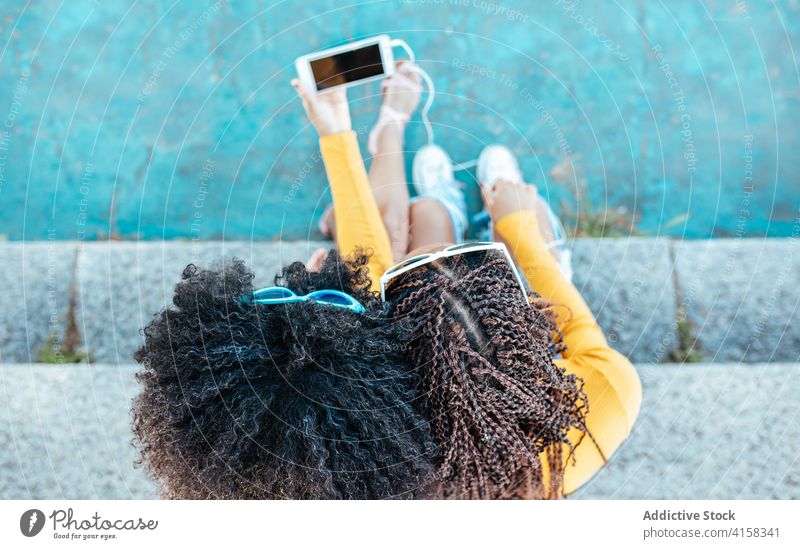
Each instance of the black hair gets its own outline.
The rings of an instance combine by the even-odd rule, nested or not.
[[[142,388],[133,405],[133,428],[143,460],[161,484],[163,495],[173,498],[291,498],[360,499],[426,497],[435,488],[437,450],[425,417],[419,412],[425,401],[399,343],[409,338],[407,324],[391,322],[382,312],[380,301],[369,289],[365,254],[346,261],[331,251],[319,272],[309,272],[301,262],[287,266],[275,281],[302,295],[322,288],[349,292],[367,308],[364,314],[313,303],[259,305],[241,299],[253,293],[253,274],[239,259],[208,269],[188,265],[174,291],[173,306],[158,313],[144,329],[145,343],[134,355],[144,368],[137,376]]]

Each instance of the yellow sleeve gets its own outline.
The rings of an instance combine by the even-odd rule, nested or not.
[[[553,304],[557,324],[567,348],[556,365],[583,379],[589,407],[585,424],[601,451],[586,436],[575,451],[574,458],[565,465],[563,492],[569,494],[589,480],[605,463],[603,456],[608,459],[630,433],[639,412],[642,396],[642,389],[638,374],[627,358],[610,348],[591,311],[575,287],[561,273],[540,232],[535,212],[527,210],[512,213],[495,224],[495,231],[508,246],[509,250],[534,291]],[[574,428],[567,436],[574,445],[584,433]],[[547,475],[547,464],[543,456],[543,461]],[[565,446],[564,456],[570,450]]]
[[[337,247],[342,256],[347,257],[360,248],[372,253],[368,266],[373,290],[379,290],[379,277],[391,266],[393,261],[390,240],[372,192],[354,130],[322,137],[319,142],[331,190],[335,215]]]

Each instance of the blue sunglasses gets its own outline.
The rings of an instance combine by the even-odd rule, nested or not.
[[[261,289],[254,291],[252,295],[244,298],[246,301],[260,304],[280,304],[312,301],[319,304],[337,307],[347,309],[352,312],[361,314],[365,312],[365,307],[353,297],[343,292],[335,290],[319,290],[300,297],[288,288],[275,286]]]

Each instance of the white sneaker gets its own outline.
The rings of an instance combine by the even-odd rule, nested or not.
[[[516,158],[510,149],[502,145],[493,144],[484,148],[479,157],[477,167],[477,176],[480,183],[487,185],[491,188],[497,180],[502,179],[514,182],[523,182],[522,175]]]
[[[441,185],[455,184],[453,164],[448,154],[439,146],[430,143],[420,148],[414,156],[412,168],[412,178],[415,189],[419,195],[427,195],[429,191]]]
[[[433,144],[429,144],[420,148],[414,156],[412,167],[412,181],[418,197],[426,197],[438,200],[447,210],[450,216],[457,242],[461,241],[468,224],[466,202],[460,183],[455,180],[452,160],[442,148]]]

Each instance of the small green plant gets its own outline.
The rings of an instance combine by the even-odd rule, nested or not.
[[[70,297],[68,306],[65,316],[65,325],[63,337],[59,338],[55,332],[51,332],[44,344],[37,350],[37,360],[42,363],[57,364],[91,362],[91,355],[81,348],[82,339],[77,321],[77,311],[78,303],[76,274],[77,270],[78,251],[76,250],[73,258],[72,275],[72,282],[70,288]]]
[[[676,330],[678,342],[677,348],[670,351],[669,358],[671,362],[686,363],[694,363],[701,362],[703,358],[698,348],[698,341],[694,335],[691,323],[685,316],[684,312],[680,310],[676,323]]]
[[[570,237],[617,237],[634,236],[639,234],[636,228],[636,219],[628,213],[626,209],[620,207],[612,210],[595,210],[589,206],[569,217],[574,220],[574,224],[567,228]]]
[[[91,357],[81,349],[71,348],[64,344],[63,340],[60,341],[55,333],[51,333],[43,345],[38,349],[37,358],[38,362],[48,364],[65,364],[72,363],[91,362]]]
[[[550,175],[557,182],[572,190],[574,206],[562,200],[561,209],[561,218],[567,220],[565,227],[569,237],[616,237],[633,236],[639,234],[636,224],[637,218],[629,213],[626,208],[622,207],[607,209],[594,208],[589,199],[588,187],[586,178],[580,175],[576,163],[580,156],[575,155],[567,158],[552,168]]]

